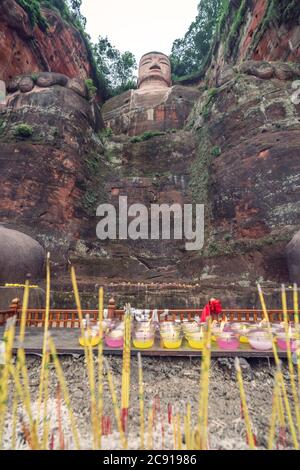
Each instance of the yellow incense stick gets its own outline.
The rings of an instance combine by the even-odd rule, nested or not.
[[[13,402],[12,417],[12,442],[11,449],[14,450],[16,449],[16,432],[17,428],[18,412],[18,401],[17,394],[14,390]]]
[[[153,407],[150,408],[148,415],[148,435],[147,446],[147,450],[152,450],[153,448]]]
[[[139,351],[138,356],[138,362],[139,382],[139,394],[140,414],[140,449],[143,450],[144,448],[144,391],[143,378],[142,363],[141,354]]]
[[[235,360],[235,366],[240,392],[240,394],[242,405],[246,428],[248,439],[250,449],[253,450],[255,449],[255,445],[251,427],[250,419],[247,405],[245,392],[244,390],[242,374],[240,366],[239,360],[237,357]]]
[[[45,362],[46,360],[46,351],[47,335],[49,324],[50,297],[50,253],[47,253],[46,266],[46,301],[45,318],[44,333],[43,342],[42,359],[40,375],[39,391],[38,398],[38,404],[37,423],[39,423],[40,411],[42,400],[44,389]]]
[[[98,409],[99,431],[99,449],[103,448],[102,447],[102,430],[103,408],[103,340],[104,336],[103,327],[103,314],[104,296],[104,292],[103,287],[100,287],[99,292],[99,332],[100,340],[98,346]]]
[[[117,401],[117,397],[114,384],[113,375],[109,366],[107,359],[104,358],[104,361],[107,373],[107,377],[113,404],[114,412],[115,417],[118,429],[120,435],[120,439],[123,446],[123,449],[127,449],[127,441],[124,433],[122,427],[121,421],[120,412]]]
[[[42,447],[44,450],[48,450],[48,438],[49,432],[48,411],[48,407],[47,407],[49,396],[49,369],[50,355],[49,350],[45,349],[45,355],[44,368],[45,370],[43,379],[44,381],[44,398],[43,421],[43,434]],[[46,347],[47,349],[47,341],[46,343]],[[39,425],[39,420],[38,423]]]
[[[300,393],[300,344],[299,323],[299,310],[298,293],[298,289],[297,284],[293,284],[293,296],[294,316],[295,323],[296,341],[296,355],[297,361],[298,381],[298,389]]]
[[[282,302],[284,317],[285,332],[287,348],[287,354],[289,371],[292,391],[295,408],[296,420],[298,433],[300,437],[300,411],[298,395],[297,390],[294,373],[294,367],[293,367],[291,351],[289,333],[288,320],[287,307],[287,303],[285,287],[283,284],[281,290],[282,298]]]
[[[209,386],[209,379],[210,359],[211,351],[210,353],[211,335],[211,321],[209,318],[208,328],[206,333],[204,337],[202,357],[201,367],[200,384],[199,407],[198,426],[199,444],[199,448],[203,450],[207,448],[208,426],[208,408]]]
[[[2,449],[2,444],[5,418],[7,409],[8,394],[9,380],[9,366],[11,362],[12,354],[12,350],[14,341],[15,333],[15,323],[16,319],[15,317],[7,321],[3,339],[5,344],[5,348],[4,359],[5,363],[1,374],[0,375],[0,449]]]
[[[97,449],[98,441],[99,437],[98,422],[98,416],[96,396],[95,381],[94,365],[93,356],[92,346],[90,342],[88,342],[88,373],[90,382],[91,404],[91,420],[92,424],[93,442],[93,450]]]
[[[95,394],[95,382],[93,362],[93,353],[89,351],[91,351],[91,346],[90,341],[84,341],[84,347],[85,359],[87,366],[88,375],[90,391],[91,407],[91,419],[93,439],[93,445],[96,449],[96,442],[100,443],[99,442],[98,415],[97,405],[95,406],[96,401]],[[81,330],[81,334],[84,339],[85,336],[83,322],[83,318],[81,304],[76,277],[75,268],[71,265],[71,276],[73,289],[77,308]]]
[[[177,448],[178,450],[182,450],[182,442],[181,425],[180,415],[178,412],[177,417],[177,439],[178,437]]]
[[[51,353],[53,360],[56,372],[60,386],[63,393],[64,400],[68,411],[71,428],[71,430],[73,437],[76,449],[79,450],[80,448],[80,444],[79,437],[75,420],[73,412],[71,405],[70,398],[68,390],[61,365],[59,361],[54,343],[48,331],[48,342]]]
[[[286,389],[282,373],[280,367],[280,362],[277,351],[275,342],[271,328],[264,298],[261,287],[258,283],[257,285],[260,299],[263,311],[264,317],[267,323],[268,332],[272,339],[272,345],[274,358],[276,366],[278,367],[280,371],[279,374],[279,378],[281,385],[283,396],[283,400],[286,410],[288,418],[289,425],[291,432],[295,448],[298,449],[298,443],[296,433],[289,402],[286,391]]]
[[[285,428],[285,424],[282,403],[281,405],[280,386],[281,388],[280,381],[280,372],[277,368],[275,375],[275,383],[273,395],[272,411],[270,423],[270,428],[268,442],[268,450],[273,450],[273,445],[275,434],[277,417],[283,430]]]

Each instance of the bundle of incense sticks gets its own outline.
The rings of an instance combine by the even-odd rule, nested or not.
[[[39,390],[38,399],[38,408],[37,421],[39,424],[41,405],[43,397],[43,394],[47,393],[46,389],[44,386],[44,382],[46,363],[47,356],[46,351],[46,342],[47,334],[49,326],[49,321],[50,299],[50,253],[47,253],[46,264],[46,300],[45,319],[44,332],[43,343],[42,358],[40,376]]]
[[[292,415],[291,407],[289,402],[285,384],[282,372],[280,366],[280,362],[278,354],[274,337],[272,331],[271,327],[264,297],[262,289],[259,283],[257,286],[264,317],[268,328],[268,332],[272,339],[272,345],[274,358],[278,371],[278,379],[280,383],[284,406],[285,408],[292,437],[295,449],[299,449],[298,439]]]
[[[299,399],[295,379],[294,369],[292,359],[290,340],[289,333],[289,323],[287,309],[287,301],[285,287],[286,286],[282,285],[281,290],[282,299],[282,303],[284,318],[285,332],[287,348],[287,353],[289,372],[292,392],[294,404],[295,413],[296,417],[296,425],[298,432],[298,436],[300,439],[300,414]]]
[[[121,416],[123,431],[126,432],[127,428],[128,413],[129,407],[130,383],[130,373],[131,351],[131,308],[129,304],[125,305],[124,326],[124,343],[123,352],[122,375],[122,401],[121,405],[122,409],[122,418]]]
[[[103,342],[104,338],[103,325],[103,318],[104,296],[104,292],[103,287],[100,287],[99,292],[99,334],[100,340],[98,346],[98,409],[99,431],[99,437],[98,444],[100,450],[102,447],[103,422]]]
[[[98,410],[96,396],[95,378],[94,369],[94,364],[93,357],[92,346],[90,341],[84,342],[84,349],[85,359],[87,366],[88,375],[90,391],[91,413],[92,436],[93,442],[93,448],[96,449],[99,444],[99,435],[100,437],[99,427]],[[86,337],[84,333],[83,318],[81,304],[78,288],[75,270],[73,266],[71,268],[71,276],[74,294],[78,313],[82,338]]]
[[[300,329],[299,320],[299,308],[298,293],[298,289],[297,284],[293,284],[293,296],[294,318],[295,322],[296,342],[296,358],[297,362],[298,382],[298,390],[300,394],[300,334],[299,327]]]
[[[48,415],[49,381],[49,362],[52,357],[59,385],[59,392],[57,396],[57,416],[59,435],[59,448],[66,449],[69,444],[63,433],[61,411],[62,399],[67,409],[75,448],[80,449],[80,436],[71,405],[69,391],[49,328],[50,290],[50,260],[47,256],[46,318],[43,343],[43,353],[39,387],[37,416],[43,418],[41,429],[39,419],[34,419],[25,356],[24,346],[29,290],[29,283],[25,284],[16,364],[12,364],[12,355],[15,336],[15,324],[14,319],[7,322],[4,335],[5,345],[5,362],[0,377],[0,447],[2,447],[5,418],[9,413],[12,417],[12,449],[16,444],[18,417],[18,406],[21,405],[27,416],[27,420],[22,418],[20,422],[28,446],[32,449],[42,449],[55,448],[53,430],[49,429]],[[287,346],[288,367],[292,396],[291,403],[288,395],[275,342],[273,337],[262,289],[258,286],[264,317],[273,340],[273,350],[276,367],[273,402],[268,442],[268,448],[273,448],[277,427],[282,438],[287,422],[295,449],[299,449],[300,427],[299,398],[289,339],[287,301],[285,287],[281,287],[281,294]],[[208,411],[211,326],[209,322],[204,342],[200,382],[198,424],[196,433],[192,432],[191,407],[188,403],[184,418],[184,435],[187,449],[208,449]],[[101,435],[110,432],[110,425],[103,420],[103,368],[104,362],[102,340],[98,346],[98,397],[96,393],[95,375],[92,346],[88,342],[85,346],[85,359],[90,385],[92,448],[101,448]],[[112,373],[106,360],[105,362],[109,387],[122,446],[125,450],[129,446],[122,426],[120,408],[129,409],[130,375],[131,323],[130,306],[126,307],[125,323],[122,380],[122,400],[119,406]],[[256,447],[247,405],[243,379],[239,361],[236,359],[236,370],[246,428],[248,442],[251,449]],[[140,443],[140,447],[145,448],[144,393],[142,362],[139,354]],[[172,418],[172,405],[168,404],[168,419],[174,426],[174,449],[183,448],[180,414],[177,410]],[[154,426],[157,420],[158,408],[156,397],[153,406],[149,407],[147,448],[154,448]],[[294,284],[293,295],[296,340],[299,339],[298,287]],[[83,328],[82,313],[75,272],[72,267],[71,274],[81,329]],[[99,289],[99,314],[100,338],[103,339],[103,289]],[[12,410],[8,408],[9,379],[12,379]],[[297,343],[297,361],[298,385],[300,380],[299,343]]]
[[[140,449],[143,450],[145,445],[144,440],[144,391],[143,376],[142,363],[141,354],[139,351],[138,356],[138,366],[139,386],[139,394],[140,414]]]
[[[200,450],[208,450],[208,412],[209,390],[210,363],[211,357],[211,317],[208,320],[208,327],[205,333],[204,337],[202,358],[200,379],[199,396],[198,428],[197,434],[199,438],[196,444]]]
[[[248,410],[244,388],[242,374],[240,366],[239,360],[237,357],[235,360],[235,366],[240,393],[240,396],[242,405],[243,415],[246,427],[247,435],[247,440],[249,444],[250,449],[255,449],[255,446],[253,434],[249,415]]]
[[[118,404],[116,391],[115,389],[113,375],[109,366],[108,362],[105,358],[104,360],[105,366],[106,368],[108,381],[113,405],[114,413],[120,437],[123,448],[123,449],[127,449],[127,440],[122,427],[121,418],[120,412]]]

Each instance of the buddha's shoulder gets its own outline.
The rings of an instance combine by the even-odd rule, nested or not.
[[[120,108],[120,109],[128,107],[129,109],[132,93],[136,90],[129,90],[111,98],[104,103],[102,107],[102,111],[103,115],[109,113],[114,110]]]
[[[168,88],[133,90],[129,90],[120,94],[120,95],[114,97],[105,102],[102,108],[102,112],[104,116],[108,116],[111,113],[120,112],[125,113],[136,108],[158,105],[163,102],[181,99],[189,101],[194,100],[199,96],[200,92],[197,88],[180,85],[175,85]]]

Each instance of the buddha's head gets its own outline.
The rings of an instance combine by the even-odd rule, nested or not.
[[[171,66],[169,58],[165,54],[158,52],[150,52],[142,56],[139,66],[138,81],[138,88],[156,88],[171,87]]]

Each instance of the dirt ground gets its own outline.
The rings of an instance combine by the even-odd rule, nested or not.
[[[143,367],[145,394],[145,418],[155,398],[160,410],[155,420],[154,449],[174,449],[173,426],[168,426],[168,403],[172,406],[173,414],[181,413],[182,419],[182,432],[184,440],[183,419],[187,403],[191,403],[193,421],[196,423],[199,397],[200,359],[196,358],[187,359],[169,358],[143,358]],[[212,359],[209,401],[209,449],[247,449],[245,424],[242,418],[239,390],[236,379],[233,360],[226,358]],[[267,359],[254,359],[247,361],[241,358],[241,363],[250,416],[257,441],[258,448],[266,448],[272,403],[274,364]],[[62,356],[60,359],[71,396],[71,401],[80,434],[81,448],[91,448],[90,419],[90,408],[88,379],[83,356]],[[128,448],[138,449],[140,444],[139,433],[139,422],[138,373],[137,359],[133,356],[131,364],[131,386]],[[104,414],[111,417],[113,424],[113,433],[103,439],[103,448],[112,449],[121,448],[113,413],[112,402],[107,381],[105,376],[104,387]],[[57,402],[56,398],[57,382],[54,365],[50,364],[50,397],[48,417],[53,434],[54,446],[58,445],[57,428]],[[40,358],[30,355],[27,360],[32,401],[36,400],[39,384]],[[120,398],[122,358],[109,356],[108,360],[114,375],[117,392]],[[74,446],[70,433],[68,414],[64,404],[62,410],[65,444],[69,449]],[[6,424],[5,441],[5,448],[11,448],[11,435],[12,429],[11,414],[8,413]],[[19,423],[16,447],[27,448]],[[287,365],[283,363],[283,371],[288,384]],[[145,442],[147,447],[147,421],[145,431]],[[162,440],[162,422],[165,434]],[[19,418],[23,411],[19,408]],[[35,413],[36,403],[33,407]]]

